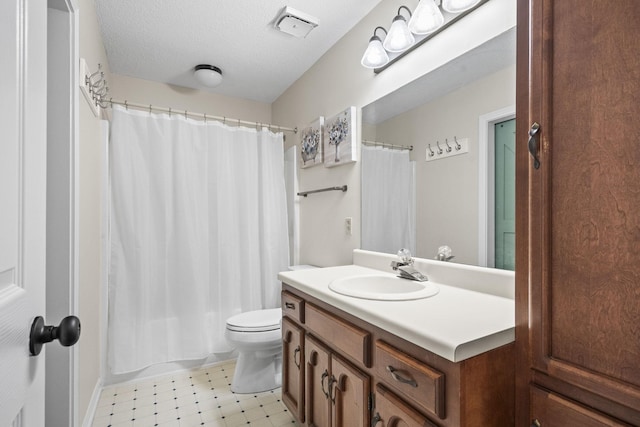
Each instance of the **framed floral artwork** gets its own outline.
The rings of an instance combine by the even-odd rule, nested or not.
[[[306,168],[320,164],[323,162],[323,158],[322,154],[323,148],[323,133],[324,117],[321,116],[301,131],[300,151],[302,163],[301,164],[301,168]]]
[[[333,167],[357,161],[356,160],[356,107],[353,106],[348,108],[336,115],[325,120],[324,153],[324,163],[325,167]]]

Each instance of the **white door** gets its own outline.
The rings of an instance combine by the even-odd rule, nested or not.
[[[44,426],[44,351],[37,357],[29,356],[29,333],[34,316],[45,314],[46,148],[46,40],[47,2],[43,0],[3,0],[0,6],[0,427],[12,425],[30,427]]]

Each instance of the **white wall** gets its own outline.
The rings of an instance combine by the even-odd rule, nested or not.
[[[480,116],[515,104],[515,66],[511,66],[458,89],[440,98],[379,124],[376,128],[375,139],[403,145],[413,145],[412,160],[416,160],[416,219],[416,256],[433,259],[439,246],[448,245],[454,250],[455,262],[476,265],[478,260],[478,194],[479,160],[478,141]],[[444,148],[445,137],[453,147],[453,136],[460,139],[465,138],[469,140],[469,153],[428,162],[424,160],[429,142],[436,151],[436,140]]]
[[[273,121],[284,126],[302,127],[320,116],[330,116],[351,105],[356,105],[359,115],[363,106],[448,62],[461,54],[514,27],[516,22],[516,4],[511,0],[492,0],[473,13],[443,32],[378,75],[360,65],[360,60],[375,27],[379,25],[387,27],[402,2],[397,0],[384,0],[376,8],[347,34],[306,73],[275,101],[272,107]],[[300,262],[322,266],[338,265],[351,263],[353,249],[360,246],[360,163],[355,163],[328,169],[321,166],[299,170],[299,187],[301,191],[346,184],[350,187],[347,193],[329,192],[311,195],[300,202],[301,249]],[[344,229],[345,217],[354,217],[353,236],[346,236]],[[298,138],[290,138],[286,144],[298,143]]]
[[[117,74],[112,74],[109,81],[110,91],[109,96],[115,99],[147,105],[151,104],[156,106],[175,109],[178,113],[185,110],[198,113],[203,113],[262,123],[271,123],[271,105],[265,103],[221,95],[208,92],[135,78]]]
[[[101,243],[100,239],[101,210],[100,195],[101,163],[100,156],[101,142],[100,120],[94,116],[84,98],[80,95],[79,120],[79,192],[79,287],[78,291],[79,317],[83,328],[79,342],[78,379],[79,394],[78,411],[81,422],[86,413],[95,388],[100,379],[100,369],[103,352],[101,345]],[[92,71],[97,70],[97,64],[101,63],[109,81],[109,70],[100,32],[92,0],[79,0],[80,28],[80,57],[84,58]]]

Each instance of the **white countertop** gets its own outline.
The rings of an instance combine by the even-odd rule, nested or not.
[[[381,274],[381,270],[359,265],[348,265],[335,267],[283,272],[278,275],[278,279],[295,288],[432,352],[453,362],[458,362],[515,341],[515,307],[513,297],[473,290],[473,286],[452,286],[430,279],[440,287],[440,292],[435,296],[423,299],[404,301],[382,301],[363,299],[341,295],[330,290],[328,286],[331,281],[347,276],[371,274]],[[428,260],[419,270],[428,274]]]

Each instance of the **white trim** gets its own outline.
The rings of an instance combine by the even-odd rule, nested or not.
[[[515,118],[515,104],[507,107],[479,116],[478,173],[478,266],[495,267],[494,250],[494,211],[493,202],[495,197],[493,188],[494,184],[494,134],[493,125],[498,122]]]
[[[101,179],[101,188],[102,222],[101,226],[102,266],[100,285],[101,294],[100,333],[101,356],[100,371],[100,377],[104,380],[108,377],[109,373],[107,363],[108,325],[108,281],[110,261],[110,185],[109,142],[109,122],[101,119],[100,124],[102,137],[100,142],[101,146],[101,166],[102,170]]]
[[[72,139],[71,144],[73,156],[71,181],[72,189],[72,247],[73,265],[71,289],[71,305],[73,313],[79,313],[79,250],[80,246],[79,239],[79,201],[80,187],[78,178],[80,174],[79,155],[80,150],[79,107],[79,90],[78,86],[79,78],[78,62],[80,49],[79,47],[80,19],[76,0],[65,0],[70,16],[70,42],[71,56],[70,60],[71,78],[71,105]],[[79,346],[75,345],[71,354],[72,372],[72,414],[73,425],[77,427],[80,416],[79,411]]]
[[[65,139],[64,146],[58,148],[60,154],[66,158],[65,165],[68,168],[64,182],[60,181],[56,188],[69,195],[64,216],[57,219],[66,223],[64,229],[69,234],[63,238],[68,241],[68,253],[65,257],[66,278],[63,283],[48,283],[55,291],[59,291],[65,300],[59,301],[61,305],[58,310],[53,310],[54,316],[77,315],[79,311],[79,189],[79,116],[78,93],[79,17],[77,0],[56,0],[48,3],[48,20],[51,19],[51,10],[55,10],[65,15],[60,15],[59,25],[64,28],[66,41],[55,48],[64,51],[64,67],[69,70],[63,86],[69,90],[64,95],[64,106],[67,110],[64,117],[64,136],[57,135]],[[53,390],[49,388],[48,393],[66,393],[66,418],[70,426],[77,426],[79,422],[79,346],[73,346],[61,362],[65,362],[66,379],[64,384],[53,384]],[[48,45],[48,55],[56,55],[57,51],[51,52]],[[53,101],[48,99],[49,108]],[[52,322],[60,319],[46,319]],[[47,318],[51,313],[47,310]]]
[[[82,423],[82,427],[90,427],[92,426],[95,415],[103,389],[103,385],[101,379],[98,379],[95,386],[86,412],[85,413]]]

